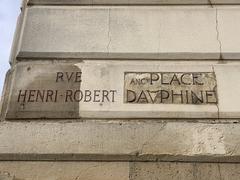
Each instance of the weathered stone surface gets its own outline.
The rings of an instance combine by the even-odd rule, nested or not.
[[[12,176],[11,175],[9,172],[5,171],[2,171],[0,168],[0,180],[17,180]]]
[[[234,19],[239,19],[240,17],[240,12],[238,6],[237,7],[233,6],[228,7],[228,8],[220,6],[218,6],[217,9],[217,28],[219,35],[219,40],[221,47],[221,58],[226,59],[240,59],[240,45],[239,47],[240,42],[240,38],[237,34],[240,30],[240,25],[235,23]]]
[[[215,180],[236,180],[240,178],[239,169],[240,171],[240,164],[208,163],[176,163],[160,162],[156,163],[142,162],[143,163],[135,162],[62,162],[14,162],[4,162],[0,162],[0,172],[1,170],[0,179],[4,180],[68,180],[72,179],[77,180],[111,180],[115,179],[118,180],[144,180],[148,179],[155,180],[159,179],[164,180],[204,180],[208,179]],[[6,176],[1,176],[2,174]]]
[[[201,105],[208,104],[217,104],[218,99],[217,94],[217,86],[216,77],[214,72],[124,72],[124,103],[141,104],[197,104]]]
[[[236,63],[218,64],[213,62],[206,64],[205,62],[199,63],[194,63],[184,62],[176,64],[176,62],[159,62],[153,61],[137,63],[133,61],[104,61],[84,60],[86,61],[71,63],[56,63],[49,65],[48,62],[44,63],[20,63],[15,67],[14,80],[11,90],[6,91],[5,97],[10,92],[10,100],[6,100],[4,106],[9,103],[7,113],[7,118],[11,119],[38,118],[36,119],[47,118],[189,118],[240,118],[239,104],[240,98],[238,92],[240,66]],[[219,103],[197,105],[195,104],[176,104],[164,104],[158,103],[150,104],[133,104],[124,102],[126,97],[126,93],[124,87],[124,73],[129,72],[179,72],[179,68],[183,72],[193,73],[212,72],[216,74],[217,94],[213,97],[217,97]],[[78,72],[82,73],[78,80],[82,82],[74,82]],[[52,96],[48,96],[48,91],[53,91]],[[149,96],[145,93],[149,101],[153,95]],[[178,86],[176,86],[175,92]]]
[[[2,103],[0,107],[0,180],[27,180],[44,179],[106,180],[115,179],[119,180],[172,179],[196,180],[215,179],[233,180],[240,179],[240,134],[239,85],[240,65],[238,61],[226,61],[222,59],[240,59],[239,32],[240,23],[236,20],[239,16],[240,6],[216,6],[216,4],[240,4],[237,0],[181,0],[132,0],[126,1],[90,0],[30,0],[23,3],[24,10],[20,18],[11,57],[13,66],[8,74]],[[131,86],[131,79],[139,76],[148,77],[154,73],[156,83],[163,72],[167,73],[168,91],[184,90],[198,92],[211,90],[213,100],[211,104],[207,99],[189,102],[186,97],[184,102],[167,99],[166,103],[147,103],[143,101],[144,96],[139,96],[137,103],[129,103],[126,93],[127,88],[135,91],[148,90],[155,91],[158,86],[151,87],[147,85]],[[190,6],[160,6],[167,4],[190,4]],[[147,102],[152,100],[149,93]],[[207,6],[194,6],[203,3]],[[219,59],[217,62],[210,59]]]
[[[240,124],[218,124],[177,122],[149,121],[106,121],[102,120],[98,121],[90,121],[74,122],[68,121],[62,122],[1,122],[0,127],[0,160],[78,160],[123,161],[183,161],[206,162],[240,162],[240,148],[238,145],[240,142]]]
[[[38,58],[44,57],[55,58],[113,58],[148,59],[219,59],[220,53],[219,42],[217,38],[216,21],[216,9],[206,6],[182,6],[180,7],[156,6],[157,7],[147,6],[136,7],[132,6],[120,6],[116,7],[108,6],[85,7],[79,6],[35,6],[27,8],[27,10],[23,35],[19,52],[18,59],[33,57]],[[229,36],[234,36],[234,34],[225,33]],[[229,12],[225,11],[224,15]]]
[[[124,102],[124,78],[126,72],[179,72],[180,68],[182,72],[189,73],[200,73],[210,72],[214,75],[212,66],[204,63],[194,65],[184,63],[174,66],[171,64],[164,64],[161,62],[153,61],[137,63],[133,61],[101,61],[88,60],[77,63],[54,63],[49,65],[48,62],[42,63],[20,63],[15,66],[14,81],[11,90],[6,119],[23,119],[74,118],[166,118],[218,118],[218,111],[217,102],[213,103],[198,103],[180,104],[174,101],[180,100],[176,97],[172,104],[155,103],[143,104],[133,104]],[[205,87],[212,89],[215,93],[216,84],[221,83],[225,83],[225,81],[218,81],[217,83],[215,78],[208,82],[212,83],[211,87]],[[209,95],[208,100],[216,101],[217,95],[213,93]],[[172,89],[176,93],[183,86],[176,84]],[[232,92],[236,90],[234,87],[230,87]],[[203,98],[197,93],[198,98]],[[139,94],[138,99],[143,98]],[[199,88],[194,87],[195,91]],[[224,97],[221,101],[224,103]],[[199,79],[194,81],[202,81]],[[203,87],[199,86],[200,90]]]
[[[112,4],[121,5],[138,4],[142,4],[146,5],[147,4],[158,5],[178,4],[176,5],[183,4],[192,4],[203,5],[224,4],[240,4],[238,0],[210,0],[212,1],[206,0],[66,0],[29,0],[28,3],[30,5],[39,5],[37,4],[44,5],[59,5],[63,4],[64,5],[68,4],[73,5],[92,5],[97,4],[95,5],[103,4],[107,4],[114,5]]]
[[[219,103],[219,117],[222,118],[239,118],[240,116],[239,104],[240,100],[240,95],[239,91],[240,87],[240,81],[239,77],[240,67],[239,67],[234,64],[228,64],[223,65],[215,65],[214,68],[218,82],[222,82],[218,83]]]
[[[208,180],[206,179],[213,180],[236,180],[240,178],[240,164],[226,164],[214,163],[216,164],[210,163],[199,163],[201,164],[195,163],[131,163],[130,168],[130,180],[148,180],[146,179],[157,180],[159,179],[164,180]]]
[[[4,120],[6,116],[6,111],[8,104],[10,93],[10,87],[13,79],[12,75],[12,71],[10,69],[6,74],[3,90],[1,97],[0,104],[0,122]]]
[[[72,102],[68,102],[66,99],[68,90],[70,90],[75,92],[80,90],[82,75],[81,69],[73,64],[56,64],[52,65],[46,64],[44,66],[40,66],[31,64],[25,64],[27,65],[18,64],[14,73],[14,80],[12,88],[11,95],[10,103],[8,108],[7,117],[14,118],[42,118],[42,119],[58,117],[59,118],[76,118],[80,117],[79,112],[79,103],[76,101]]]
[[[0,174],[0,180],[114,180],[129,180],[129,166],[127,162],[68,162],[0,162],[0,172],[1,172],[5,172],[7,175],[1,179],[1,173]],[[6,177],[9,176],[13,176],[10,178]]]

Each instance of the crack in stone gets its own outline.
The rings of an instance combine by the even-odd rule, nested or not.
[[[208,0],[209,3],[212,8],[213,8],[213,4],[212,4],[211,0]]]
[[[111,34],[110,36],[111,28],[111,10],[109,7],[108,12],[108,40],[107,51],[109,54],[109,50],[111,42]]]
[[[217,106],[217,118],[219,121],[220,117],[220,112],[218,102],[219,104],[218,94],[216,91],[215,95],[217,99],[216,108]],[[216,76],[214,66],[212,66],[212,70],[215,76],[215,80],[216,78]],[[217,92],[217,87],[216,90]],[[217,85],[216,84],[216,86],[217,86]]]
[[[218,167],[219,176],[219,180],[222,180],[222,176],[220,166],[219,162],[217,165]]]
[[[217,36],[217,40],[219,44],[220,54],[220,60],[222,60],[223,59],[222,54],[222,44],[220,40],[219,26],[218,17],[218,11],[217,6],[215,11],[216,13],[216,18],[215,16],[216,20],[216,28]]]

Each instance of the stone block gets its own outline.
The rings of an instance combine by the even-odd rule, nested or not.
[[[14,79],[10,95],[11,96],[9,105],[7,113],[7,117],[19,119],[20,118],[39,118],[43,119],[52,118],[80,118],[79,109],[79,102],[75,101],[69,103],[65,100],[67,95],[68,89],[75,92],[80,90],[81,81],[81,76],[82,72],[78,67],[73,64],[58,64],[52,65],[46,64],[43,66],[32,64],[19,64],[14,68],[13,73]]]
[[[235,163],[231,164],[223,163],[182,163],[160,162],[121,162],[50,162],[39,162],[35,161],[25,162],[10,162],[2,161],[0,164],[0,179],[3,180],[51,180],[66,180],[70,179],[79,180],[114,180],[112,179],[121,180],[144,180],[148,179],[155,180],[159,179],[164,180],[177,180],[181,179],[188,180],[204,180],[208,179],[215,180],[235,180],[240,178],[239,171],[240,165]]]
[[[80,121],[48,122],[33,122],[2,122],[0,125],[0,161],[34,160],[75,161],[152,161],[169,161],[212,162],[240,162],[240,148],[238,145],[240,142],[240,124],[219,124],[201,123],[174,122],[143,120],[123,121],[90,120],[81,122]]]
[[[79,58],[142,59],[219,59],[220,55],[219,43],[217,39],[216,22],[216,9],[208,6],[154,6],[143,6],[139,7],[133,6],[93,6],[34,6],[27,8],[25,19],[24,31],[21,38],[21,42],[18,58],[20,60],[26,58],[66,58]]]
[[[219,117],[222,118],[239,118],[240,113],[239,108],[240,96],[239,92],[240,86],[240,81],[239,77],[240,67],[235,64],[222,64],[218,65],[214,65],[214,71],[215,71],[218,84],[219,105]]]
[[[240,56],[240,38],[237,34],[240,30],[240,24],[236,23],[236,19],[240,19],[240,12],[238,8],[238,6],[231,6],[227,8],[226,7],[218,6],[217,9],[217,25],[219,37],[219,41],[221,44],[221,55],[223,59],[236,59],[238,60]]]
[[[155,180],[159,179],[164,180],[206,180],[206,179],[213,180],[235,180],[240,178],[240,173],[239,175],[240,168],[240,164],[236,164],[206,163],[173,163],[163,162],[161,163],[131,163],[130,170],[130,180],[142,180],[151,179]]]
[[[14,180],[14,177],[9,174],[11,173],[4,171],[6,172],[2,172],[0,169],[0,180]]]
[[[0,172],[1,172],[5,172],[5,176],[1,176],[1,173],[0,174],[0,180],[59,180],[114,180],[112,179],[121,180],[129,180],[129,169],[128,162],[38,162],[34,162],[0,162]]]

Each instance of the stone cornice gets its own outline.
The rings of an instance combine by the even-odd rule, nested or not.
[[[229,5],[240,4],[240,0],[28,0],[28,5]]]

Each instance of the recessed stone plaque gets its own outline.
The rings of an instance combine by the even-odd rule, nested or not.
[[[74,94],[72,93],[78,92],[80,88],[82,79],[81,78],[82,74],[81,69],[76,66],[72,64],[64,64],[34,65],[28,64],[30,65],[18,65],[14,73],[14,83],[12,89],[7,116],[7,118],[59,118],[63,117],[64,118],[68,117],[70,118],[74,118],[79,116],[79,103],[75,101],[74,102],[70,102]]]
[[[140,104],[217,104],[217,87],[215,75],[213,72],[125,72],[125,88],[124,101],[125,103]]]
[[[7,112],[6,119],[21,119],[25,118],[36,119],[52,119],[59,118],[69,119],[81,118],[82,114],[84,116],[84,112],[90,115],[102,111],[106,111],[100,109],[103,105],[116,103],[116,98],[117,90],[111,88],[100,86],[97,84],[93,87],[88,84],[94,84],[95,81],[101,82],[101,80],[106,83],[106,80],[94,75],[94,72],[84,69],[84,74],[81,67],[72,63],[62,63],[60,64],[21,64],[16,66],[14,73],[14,82],[11,90],[9,103]]]

